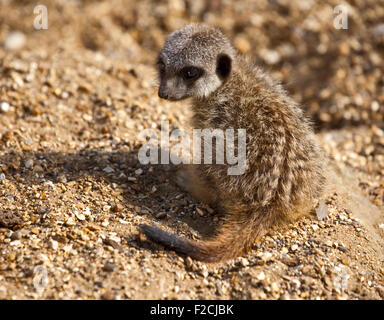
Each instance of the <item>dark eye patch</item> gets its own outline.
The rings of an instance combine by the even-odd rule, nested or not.
[[[160,59],[158,59],[157,63],[158,69],[160,73],[161,74],[165,73],[166,67],[164,62]]]
[[[228,55],[224,54],[220,54],[217,59],[217,66],[216,71],[218,75],[221,79],[224,79],[228,77],[231,71],[232,65],[232,61],[230,57]]]
[[[186,81],[194,81],[201,77],[203,73],[203,70],[199,68],[191,66],[187,67],[184,67],[180,72],[181,77]]]

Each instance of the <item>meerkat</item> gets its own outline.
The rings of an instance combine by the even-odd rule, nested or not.
[[[187,189],[198,199],[211,205],[224,214],[224,221],[213,236],[204,241],[194,241],[178,237],[162,230],[155,226],[141,225],[140,229],[148,239],[196,260],[213,263],[237,257],[249,251],[260,238],[274,226],[288,222],[311,211],[321,194],[325,182],[323,164],[324,158],[320,148],[316,143],[314,133],[310,122],[304,115],[302,110],[287,94],[283,88],[247,58],[236,51],[229,41],[219,29],[201,24],[191,24],[170,34],[158,57],[158,67],[160,83],[158,93],[160,98],[175,101],[190,98],[193,113],[192,122],[194,128],[246,129],[246,171],[241,175],[227,175],[227,165],[205,164],[188,166],[185,176]]]

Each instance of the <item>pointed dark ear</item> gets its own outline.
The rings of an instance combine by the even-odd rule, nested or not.
[[[217,58],[217,61],[216,72],[219,77],[219,78],[224,79],[228,77],[231,71],[232,67],[232,59],[226,54],[219,54]]]

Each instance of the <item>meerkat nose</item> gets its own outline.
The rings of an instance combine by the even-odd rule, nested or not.
[[[168,90],[163,88],[159,88],[158,95],[159,97],[164,99],[168,99],[169,93],[168,95]]]

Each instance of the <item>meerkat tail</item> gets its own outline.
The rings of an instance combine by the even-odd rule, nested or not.
[[[150,241],[161,244],[167,248],[181,254],[187,255],[196,260],[207,262],[217,262],[237,257],[250,250],[255,241],[265,233],[273,223],[269,214],[256,216],[252,214],[245,219],[239,220],[238,216],[232,214],[225,220],[227,220],[219,229],[216,236],[206,241],[191,241],[166,232],[155,226],[141,225],[140,229]]]

